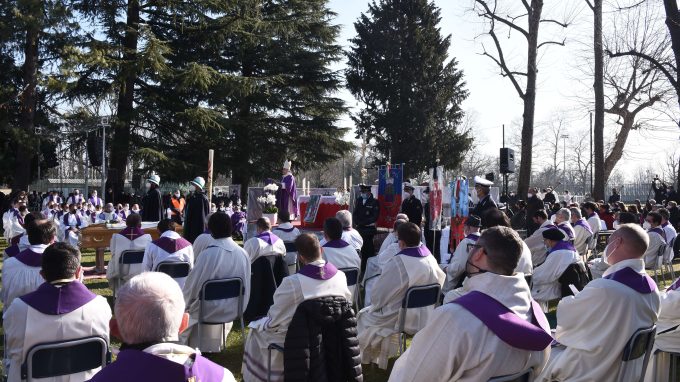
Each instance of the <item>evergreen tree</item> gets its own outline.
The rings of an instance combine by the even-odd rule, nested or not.
[[[455,59],[448,59],[450,36],[443,37],[438,26],[440,19],[440,10],[429,0],[380,0],[369,5],[368,14],[362,14],[355,24],[357,36],[351,40],[346,76],[348,87],[352,94],[363,103],[363,107],[353,118],[357,127],[357,136],[375,144],[378,162],[406,163],[407,176],[412,176],[436,163],[437,158],[444,167],[453,168],[460,164],[463,154],[470,146],[472,139],[457,129],[463,118],[461,104],[468,95],[463,78]]]

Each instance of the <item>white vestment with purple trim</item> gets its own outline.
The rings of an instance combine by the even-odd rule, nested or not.
[[[542,264],[535,268],[532,278],[532,295],[535,301],[544,302],[561,298],[561,286],[558,280],[570,264],[578,263],[583,264],[580,257],[569,242],[561,241],[556,244],[549,252],[545,260]]]
[[[162,262],[177,262],[181,261],[188,262],[193,268],[194,260],[193,248],[189,242],[174,231],[167,231],[162,234],[160,238],[151,242],[146,248],[142,265],[143,271],[154,271]],[[174,278],[182,288],[187,277]]]
[[[270,232],[263,232],[263,233],[255,237],[248,239],[244,244],[244,249],[248,254],[251,264],[260,257],[267,256],[275,256],[273,255],[285,256],[286,250],[284,242],[275,235]],[[270,240],[264,240],[260,237],[267,237],[272,239]]]
[[[136,250],[145,251],[147,247],[152,241],[151,235],[145,233],[141,229],[135,228],[127,228],[113,235],[110,243],[111,259],[108,263],[106,271],[106,276],[109,282],[110,287],[113,289],[119,286],[113,281],[123,273],[126,275],[120,284],[120,286],[126,282],[135,275],[139,274],[143,271],[142,264],[120,264],[120,258],[122,253],[127,250]]]

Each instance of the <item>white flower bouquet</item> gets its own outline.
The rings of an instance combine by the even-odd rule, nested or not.
[[[335,203],[342,206],[349,206],[350,196],[349,192],[336,192],[334,193],[335,199]]]
[[[274,194],[278,191],[279,187],[279,186],[274,183],[272,183],[267,185],[263,188],[265,192],[266,193],[270,194]]]
[[[276,184],[271,184],[264,187],[265,194],[257,198],[257,202],[261,205],[263,213],[268,214],[274,214],[278,213],[278,209],[276,206],[276,198],[275,193],[279,188]]]

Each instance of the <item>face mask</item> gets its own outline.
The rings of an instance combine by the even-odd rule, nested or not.
[[[181,197],[180,196],[180,193],[176,193],[173,195],[177,198]]]
[[[148,191],[151,187],[151,183],[146,183],[146,188]]]
[[[488,272],[487,270],[484,270],[480,268],[473,264],[468,260],[466,263],[466,271],[469,277],[476,276],[474,275],[482,274]],[[473,268],[477,270],[476,272],[471,271],[471,268]]]
[[[366,193],[361,193],[361,198],[366,199],[368,198],[368,194]]]
[[[528,195],[528,198],[532,198],[533,196],[532,192],[531,194],[530,192]]]
[[[611,250],[611,254],[609,250],[611,244],[608,244],[605,248],[602,257],[602,261],[606,264],[611,265],[609,261],[610,258],[617,248]]]
[[[408,192],[404,192],[404,198],[406,199],[410,198],[411,194]]]
[[[197,186],[193,186],[194,193],[195,192],[199,192],[200,190],[201,189]]]
[[[214,213],[218,210],[217,209],[213,207],[212,209],[211,207],[211,212]]]
[[[132,212],[135,213],[139,213],[139,210],[137,209],[133,209]]]

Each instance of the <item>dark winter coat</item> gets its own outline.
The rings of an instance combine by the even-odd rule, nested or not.
[[[186,201],[186,204],[184,216],[184,230],[183,235],[185,239],[193,243],[197,237],[205,231],[205,223],[207,220],[207,216],[210,212],[210,204],[206,195],[202,192],[193,192]]]
[[[142,200],[141,213],[142,221],[155,222],[160,221],[163,215],[162,210],[162,201],[160,191],[156,188],[151,188],[144,196]]]
[[[287,331],[284,347],[284,382],[330,382],[363,381],[359,346],[357,336],[357,320],[351,304],[345,298],[329,296],[302,302],[297,308]]]
[[[258,257],[251,265],[251,291],[249,301],[244,316],[245,321],[251,321],[257,319],[266,315],[273,302],[273,295],[277,288],[281,283],[284,277],[289,275],[288,267],[284,257],[279,255]]]

